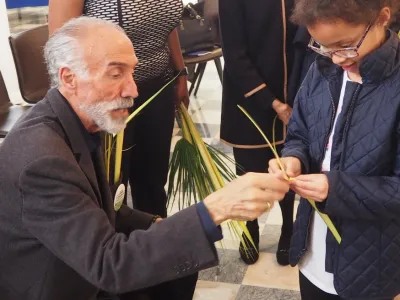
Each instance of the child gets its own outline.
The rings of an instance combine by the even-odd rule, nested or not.
[[[297,0],[292,18],[297,24],[306,26],[312,37],[309,47],[320,54],[308,73],[297,95],[282,156],[282,161],[288,175],[296,179],[290,182],[292,189],[302,197],[298,210],[290,251],[290,262],[292,266],[299,265],[302,300],[349,299],[392,299],[400,293],[400,85],[400,41],[397,34],[387,29],[391,18],[398,10],[398,1],[384,0]],[[331,218],[342,237],[341,244],[337,242],[320,217],[312,208],[305,198],[315,200],[319,210]],[[276,159],[270,163],[270,172],[280,173]]]

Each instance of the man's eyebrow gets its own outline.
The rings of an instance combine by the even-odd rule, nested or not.
[[[112,61],[106,65],[108,66],[106,67],[115,67],[113,66],[122,67],[131,67],[128,64],[116,61]]]

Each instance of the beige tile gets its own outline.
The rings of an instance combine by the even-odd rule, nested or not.
[[[285,267],[279,266],[276,261],[275,254],[269,253],[260,253],[260,257],[257,263],[249,267],[243,280],[243,284],[247,285],[271,288],[284,289],[288,290],[292,290],[299,291],[298,274],[298,269],[290,267],[291,266]]]
[[[240,241],[239,239],[233,239],[227,238],[225,234],[224,233],[224,238],[222,241],[215,243],[216,248],[222,249],[233,250],[238,250]]]
[[[171,143],[171,153],[174,149],[176,144],[182,137],[174,135],[172,138]]]
[[[276,202],[274,206],[268,214],[267,217],[266,224],[275,225],[282,225],[282,217],[281,210],[279,205],[280,204]]]
[[[204,281],[198,280],[196,288],[194,295],[194,300],[235,300],[239,290],[240,285],[236,284],[232,284],[222,283],[216,282]]]
[[[282,215],[280,207],[278,202],[277,201],[271,211],[267,214],[266,221],[266,225],[282,225]],[[297,213],[297,210],[299,203],[300,202],[296,201],[294,203],[294,221]]]
[[[219,111],[207,110],[200,110],[198,111],[192,115],[192,118],[193,122],[197,123],[216,124],[220,124],[221,114]]]

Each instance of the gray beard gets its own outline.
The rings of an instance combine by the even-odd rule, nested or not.
[[[80,104],[79,109],[83,111],[101,130],[112,134],[116,134],[120,132],[125,129],[126,125],[126,121],[127,117],[123,117],[116,119],[112,118],[110,112],[112,110],[129,108],[133,106],[134,102],[133,98],[120,98],[115,100],[109,101],[103,101],[98,103],[90,104]]]

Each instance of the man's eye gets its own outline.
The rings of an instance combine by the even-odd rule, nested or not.
[[[115,79],[117,79],[121,77],[121,74],[119,73],[117,74],[111,74],[111,77]]]

